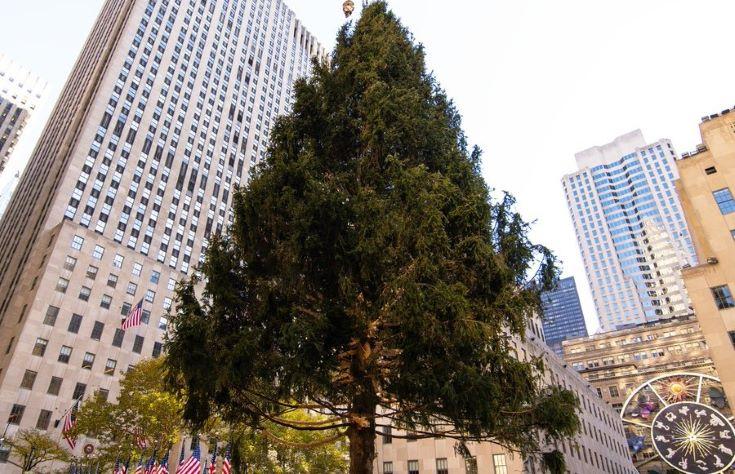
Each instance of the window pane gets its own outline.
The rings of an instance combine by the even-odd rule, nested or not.
[[[82,383],[77,383],[74,390],[73,395],[73,400],[80,400],[83,398],[86,391],[86,384]]]
[[[94,354],[87,352],[84,357],[83,360],[82,364],[82,368],[90,370],[92,369],[95,358],[95,354]]]
[[[719,207],[722,214],[724,215],[735,212],[735,200],[732,195],[728,188],[724,188],[713,192],[713,195]]]
[[[114,373],[116,367],[117,361],[112,359],[108,359],[106,363],[104,373],[111,376],[115,374]]]
[[[90,265],[87,270],[86,274],[87,278],[94,279],[96,278],[98,271],[98,267],[97,267]]]
[[[82,316],[78,314],[73,314],[68,327],[68,331],[72,333],[78,333],[80,327],[82,322]]]
[[[56,377],[52,376],[47,393],[53,395],[58,395],[63,381],[63,379],[59,377]]]
[[[37,338],[34,347],[32,354],[36,356],[43,356],[45,353],[48,344],[48,340],[41,338]]]
[[[75,267],[77,260],[76,258],[67,255],[63,266],[65,270],[73,271]]]
[[[384,462],[383,465],[383,474],[393,474],[393,463],[391,462]]]
[[[59,308],[54,306],[48,306],[46,314],[44,320],[44,324],[51,326],[54,326],[55,323],[59,312]]]
[[[37,376],[37,372],[29,370],[26,370],[20,385],[20,387],[25,389],[32,390]]]
[[[409,460],[407,464],[409,474],[419,474],[419,464],[418,460]]]
[[[99,321],[95,321],[93,329],[90,337],[94,340],[99,340],[101,339],[104,328],[104,323],[103,323]]]
[[[143,344],[145,339],[141,336],[136,335],[135,338],[132,351],[139,354],[141,353]]]
[[[124,330],[120,329],[121,328],[116,328],[112,343],[113,347],[121,347],[124,337],[125,333]]]
[[[23,405],[14,404],[11,410],[8,420],[8,424],[19,425],[22,419],[25,410],[25,406]]]
[[[64,293],[66,292],[70,281],[64,278],[59,278],[56,285],[55,289],[59,292]]]
[[[735,307],[735,301],[733,298],[728,286],[722,286],[711,288],[712,293],[717,307],[721,310],[730,308]]]
[[[36,429],[41,430],[47,430],[49,427],[52,415],[52,411],[42,409],[39,414],[38,421],[37,419]]]
[[[59,353],[58,361],[64,363],[68,363],[72,352],[72,348],[68,346],[62,346],[60,350],[60,355]]]

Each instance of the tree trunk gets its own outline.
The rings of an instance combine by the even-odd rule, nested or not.
[[[371,415],[370,422],[368,427],[363,427],[353,424],[348,430],[348,435],[350,447],[350,474],[372,474],[373,470],[373,464],[375,457],[375,437],[376,433],[374,415]]]

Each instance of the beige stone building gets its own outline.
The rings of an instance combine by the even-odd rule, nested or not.
[[[117,396],[119,375],[132,363],[160,354],[175,282],[189,274],[202,257],[211,233],[224,229],[232,219],[231,202],[235,186],[247,183],[252,167],[264,157],[269,132],[277,116],[291,107],[293,81],[309,73],[312,57],[325,55],[324,49],[281,0],[106,0],[25,170],[0,225],[0,420],[6,437],[20,428],[36,428],[60,439],[59,419],[75,402],[96,392]],[[123,331],[120,322],[137,303],[143,304],[143,324]],[[11,472],[9,465],[1,465],[0,472]]]
[[[636,388],[647,380],[662,374],[677,372],[689,372],[715,375],[714,365],[706,342],[697,319],[694,315],[636,325],[630,328],[567,341],[563,342],[564,360],[587,381],[601,399],[617,411],[621,409],[628,395]]]
[[[580,417],[582,428],[576,439],[565,441],[554,447],[564,453],[569,473],[575,474],[632,474],[636,472],[629,455],[622,422],[615,411],[599,397],[589,384],[550,349],[543,341],[543,333],[538,322],[530,328],[527,342],[514,341],[518,356],[526,360],[531,357],[542,356],[546,365],[545,382],[572,390],[580,400],[581,408]],[[455,452],[455,441],[444,439],[428,439],[410,440],[394,438],[385,435],[377,439],[377,456],[374,473],[379,474],[540,474],[544,472],[538,460],[527,459],[500,446],[489,443],[472,444],[469,448],[472,456],[467,460]],[[406,436],[405,432],[391,430],[391,434],[400,434]],[[547,450],[555,449],[548,445]]]
[[[703,118],[700,127],[702,143],[695,152],[684,154],[677,164],[680,176],[676,185],[693,238],[700,265],[683,271],[684,279],[705,338],[711,349],[712,357],[728,397],[733,400],[735,395],[735,300],[732,293],[735,289],[735,193],[735,109]]]

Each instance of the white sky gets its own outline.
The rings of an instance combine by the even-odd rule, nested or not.
[[[564,275],[575,275],[581,294],[589,328],[596,331],[595,313],[560,182],[562,175],[575,171],[574,152],[605,143],[626,132],[641,128],[649,141],[669,137],[680,152],[692,150],[699,141],[698,124],[701,117],[735,105],[735,43],[732,36],[735,3],[731,0],[452,0],[390,0],[390,5],[426,47],[429,65],[460,109],[471,143],[477,143],[485,150],[484,174],[491,187],[513,193],[525,218],[535,220],[534,239],[551,247],[564,262]],[[103,0],[0,0],[4,21],[0,33],[0,50],[49,81],[47,98],[21,140],[3,181],[27,159],[100,7]],[[332,47],[337,27],[343,23],[341,0],[285,0],[322,43]]]

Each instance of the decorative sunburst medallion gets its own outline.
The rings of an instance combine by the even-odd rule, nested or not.
[[[673,403],[680,402],[689,399],[696,388],[690,385],[687,380],[681,378],[679,379],[674,379],[668,384],[665,396],[668,402]]]
[[[735,460],[735,430],[729,420],[718,411],[708,406],[694,402],[680,402],[669,405],[658,413],[652,422],[651,435],[655,447],[662,459],[677,470],[690,474],[710,474],[722,472],[731,466]]]

